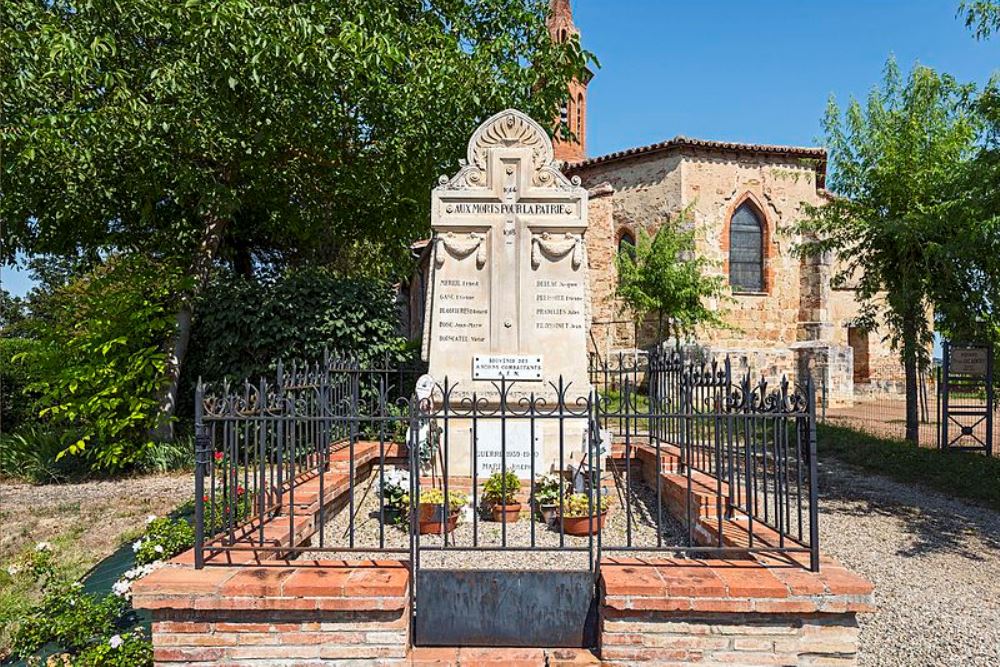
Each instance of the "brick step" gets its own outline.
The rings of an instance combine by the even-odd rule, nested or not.
[[[407,664],[421,667],[430,665],[456,667],[496,666],[515,667],[580,667],[588,665],[601,665],[600,661],[594,653],[586,649],[578,648],[522,648],[500,647],[413,647],[410,651]]]

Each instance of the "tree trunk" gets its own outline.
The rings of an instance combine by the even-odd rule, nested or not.
[[[903,325],[903,355],[905,383],[906,417],[906,423],[905,436],[907,440],[915,444],[919,444],[918,395],[918,358],[919,352],[918,347],[917,326],[913,323],[907,320]]]
[[[210,277],[213,263],[220,246],[222,238],[229,221],[210,216],[205,218],[201,241],[194,257],[188,274],[193,280],[190,289],[182,296],[180,308],[176,316],[176,327],[171,351],[168,357],[165,383],[158,396],[159,411],[154,436],[157,440],[172,440],[174,436],[173,419],[176,409],[182,365],[187,353],[192,327],[194,302],[206,285]]]

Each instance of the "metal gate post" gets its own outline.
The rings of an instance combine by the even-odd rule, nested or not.
[[[948,447],[949,438],[948,433],[949,411],[949,383],[950,349],[951,345],[949,341],[943,341],[943,357],[941,389],[941,420],[939,448],[943,450]]]

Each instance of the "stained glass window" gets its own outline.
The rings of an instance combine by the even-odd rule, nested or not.
[[[754,292],[764,292],[763,273],[763,237],[761,220],[748,204],[742,204],[732,216],[730,227],[730,251],[729,261],[730,285],[735,291]]]

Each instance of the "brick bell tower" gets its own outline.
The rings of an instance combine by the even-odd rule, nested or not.
[[[576,139],[571,140],[563,140],[557,135],[554,140],[554,154],[556,159],[568,162],[582,161],[586,156],[586,116],[587,86],[592,74],[588,71],[583,81],[574,78],[569,84],[567,97],[560,111],[559,123],[566,126]],[[547,21],[548,31],[554,42],[561,43],[567,41],[571,36],[581,34],[574,24],[570,0],[550,0],[549,17]]]

